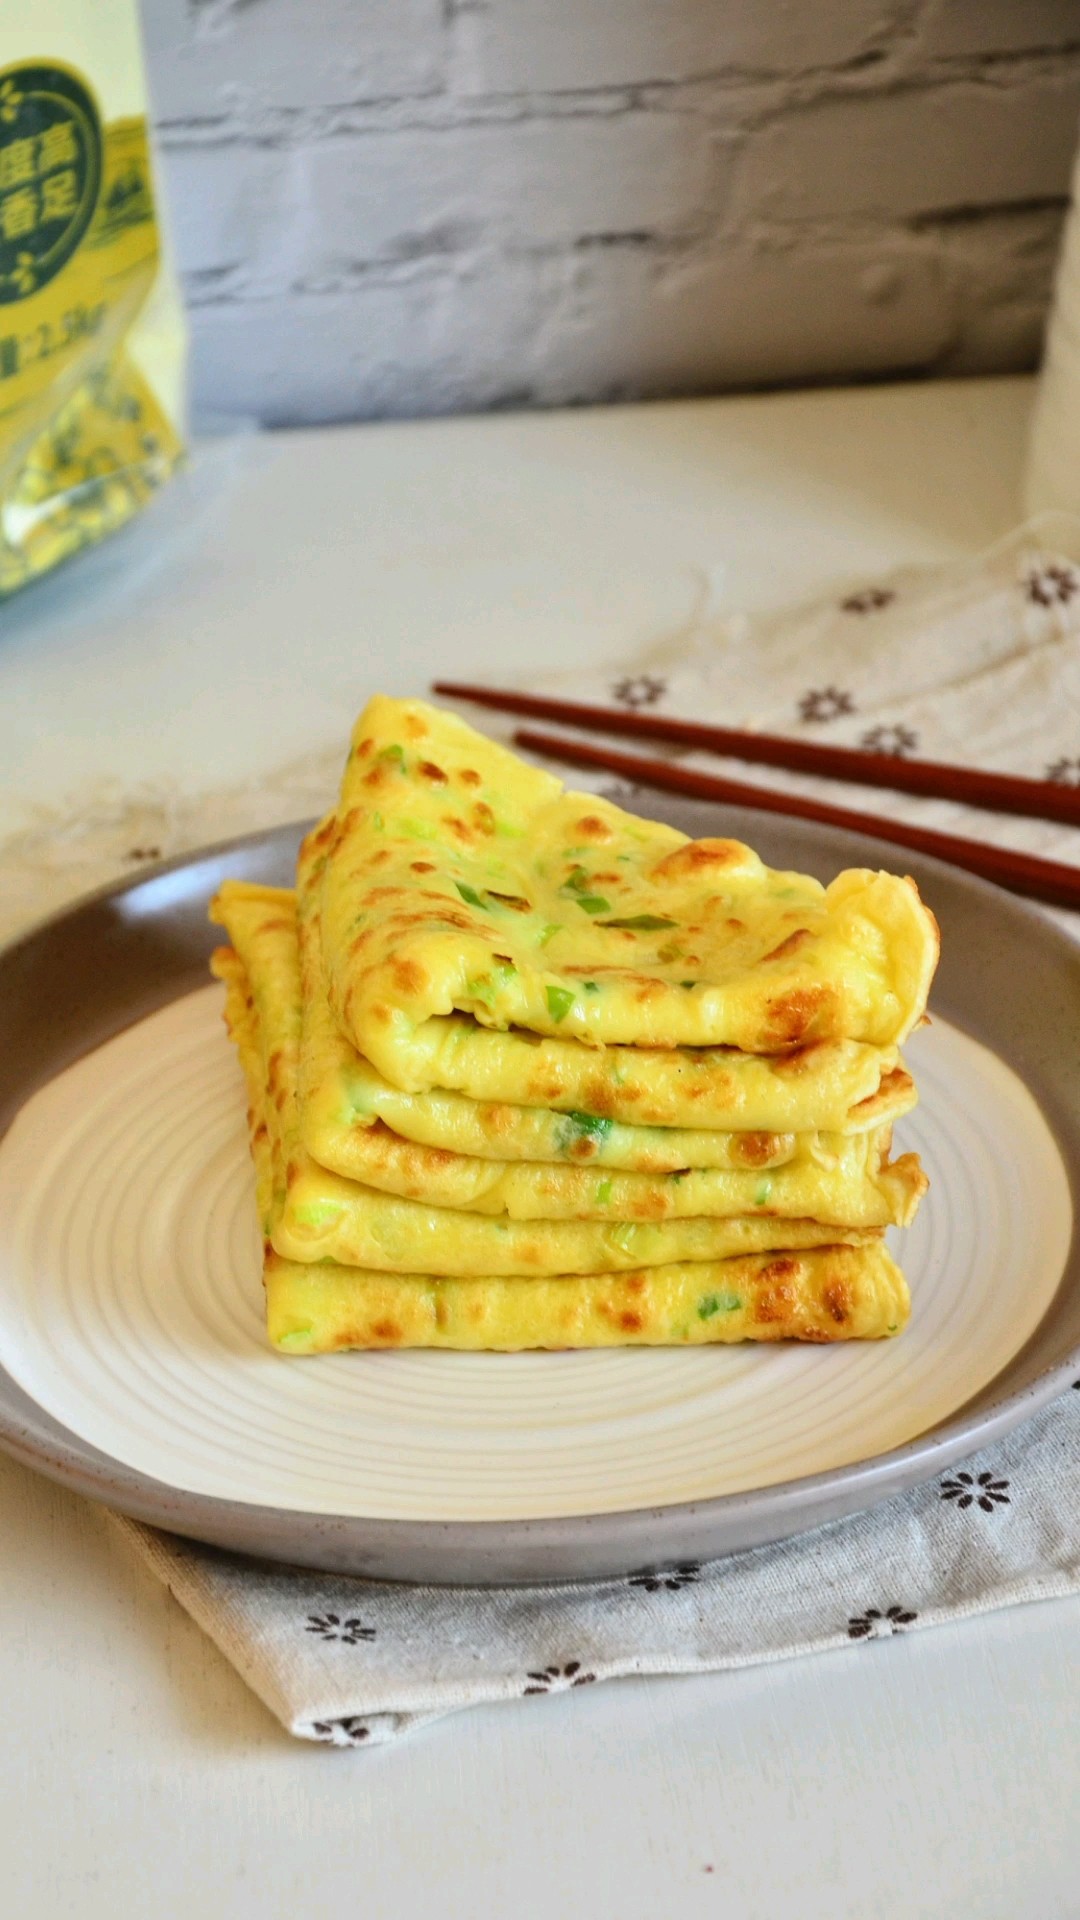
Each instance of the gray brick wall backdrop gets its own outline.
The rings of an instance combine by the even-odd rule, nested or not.
[[[1024,368],[1036,359],[1080,114],[1080,0],[143,0],[149,67],[179,261],[192,317],[196,401],[277,424],[709,391],[788,382]]]

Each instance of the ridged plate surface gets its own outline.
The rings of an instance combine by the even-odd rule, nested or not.
[[[240,1079],[223,1032],[217,987],[180,999],[99,1048],[33,1096],[0,1146],[0,1362],[36,1402],[105,1454],[179,1489],[303,1512],[403,1519],[518,1519],[623,1511],[760,1488],[884,1453],[948,1417],[999,1372],[1038,1326],[1061,1280],[1072,1227],[1068,1180],[1052,1135],[1022,1081],[985,1048],[939,1019],[907,1049],[923,1098],[898,1131],[898,1144],[919,1149],[933,1184],[915,1227],[896,1241],[915,1298],[911,1326],[899,1341],[834,1348],[750,1348],[509,1355],[386,1353],[285,1359],[268,1349],[263,1330],[258,1244]]]

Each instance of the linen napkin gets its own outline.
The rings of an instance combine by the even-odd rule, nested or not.
[[[279,1568],[182,1541],[112,1515],[112,1524],[195,1618],[292,1734],[353,1749],[385,1742],[433,1718],[482,1702],[544,1696],[624,1675],[712,1671],[881,1639],[1011,1604],[1080,1591],[1080,1392],[1069,1391],[1013,1434],[941,1478],[864,1514],[783,1543],[704,1566],[688,1563],[586,1586],[467,1590],[406,1587]],[[708,608],[670,643],[611,672],[529,681],[536,689],[874,748],[1080,783],[1080,524],[1054,516],[1020,530],[975,562],[849,583],[811,605],[754,618]],[[195,797],[164,787],[102,788],[65,810],[40,814],[0,850],[0,935],[144,861],[323,809],[337,785],[340,747],[254,786]],[[1076,862],[1080,847],[1074,830],[905,796],[889,796],[889,813]],[[790,790],[838,798],[828,783],[758,768],[748,777]],[[881,794],[852,786],[843,803],[873,813]],[[486,712],[479,720],[492,733],[511,726]],[[701,755],[679,755],[697,765],[725,765]],[[1080,934],[1080,916],[1056,916]]]

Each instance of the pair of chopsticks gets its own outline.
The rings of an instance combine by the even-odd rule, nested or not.
[[[876,787],[959,801],[969,806],[1019,814],[1080,827],[1080,789],[1050,782],[726,728],[637,711],[616,710],[440,680],[432,691],[500,711],[555,723],[704,750],[755,763]],[[513,736],[517,745],[571,765],[609,771],[631,781],[691,797],[745,806],[867,834],[952,863],[1017,893],[1059,906],[1080,909],[1080,868],[945,833],[730,780],[663,761],[525,728]]]

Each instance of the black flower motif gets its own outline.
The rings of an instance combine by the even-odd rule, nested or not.
[[[614,699],[627,707],[638,708],[655,705],[663,696],[666,690],[666,682],[663,678],[646,674],[623,677],[612,688]]]
[[[875,587],[870,587],[847,596],[841,603],[841,610],[855,614],[865,614],[877,611],[892,603],[897,598],[894,590]]]
[[[879,725],[862,736],[859,745],[865,751],[901,758],[916,749],[918,745],[918,734],[904,725],[898,724],[893,726]]]
[[[876,1608],[867,1608],[862,1614],[848,1618],[848,1636],[853,1639],[863,1639],[888,1637],[914,1622],[918,1617],[917,1613],[894,1604],[883,1611]]]
[[[309,1614],[305,1630],[327,1641],[339,1641],[347,1645],[354,1645],[362,1641],[372,1641],[376,1636],[376,1629],[363,1624],[359,1617],[353,1616],[342,1617],[332,1612]]]
[[[942,1480],[940,1496],[941,1500],[955,1502],[958,1507],[965,1509],[975,1504],[988,1514],[998,1505],[1010,1504],[1009,1488],[1010,1482],[985,1471],[974,1477],[966,1471]]]
[[[1050,782],[1070,787],[1080,787],[1080,757],[1070,758],[1064,757],[1047,766],[1045,776]]]
[[[697,1581],[701,1571],[700,1563],[685,1562],[671,1568],[655,1571],[645,1571],[628,1576],[628,1585],[652,1593],[661,1591],[676,1592]]]
[[[1066,604],[1080,592],[1080,572],[1073,566],[1066,564],[1050,564],[1034,568],[1028,574],[1024,583],[1025,597],[1032,603],[1047,607]]]
[[[319,1738],[339,1746],[361,1746],[370,1736],[370,1727],[356,1717],[346,1717],[338,1720],[313,1722],[313,1729]]]
[[[527,1683],[523,1690],[525,1695],[558,1692],[596,1681],[595,1673],[582,1670],[581,1662],[574,1660],[561,1667],[554,1665],[539,1671],[530,1671],[526,1677]]]
[[[820,723],[826,722],[855,712],[854,697],[848,692],[830,685],[824,688],[811,690],[802,696],[798,703],[798,714],[802,721]]]

